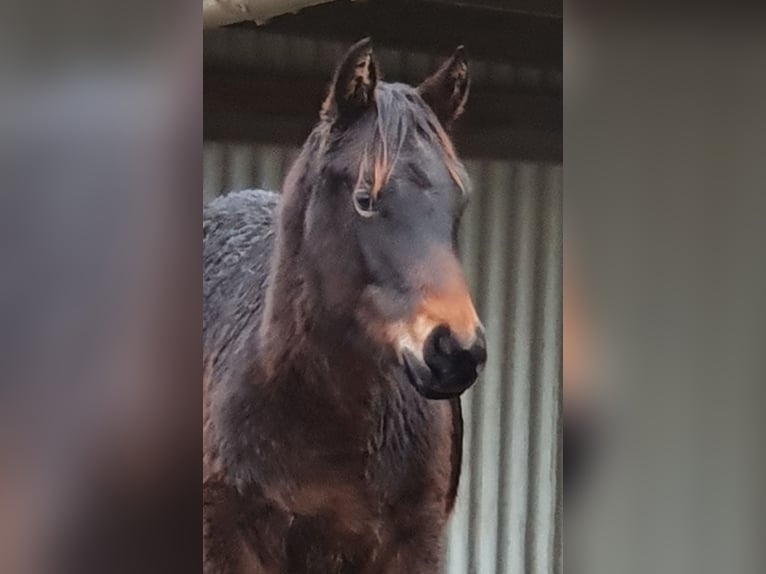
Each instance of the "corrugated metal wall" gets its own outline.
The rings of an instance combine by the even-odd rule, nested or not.
[[[461,253],[474,298],[487,331],[489,362],[480,382],[462,398],[465,422],[464,459],[459,496],[446,547],[445,573],[451,574],[561,574],[561,455],[559,451],[561,379],[561,242],[562,167],[557,165],[510,161],[472,161],[466,162],[475,190],[461,229]],[[264,145],[206,143],[204,150],[204,195],[207,200],[224,191],[254,187],[277,189],[298,150]]]

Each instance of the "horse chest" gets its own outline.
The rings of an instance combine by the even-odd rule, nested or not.
[[[261,444],[271,447],[260,450],[263,454],[252,461],[253,468],[260,468],[258,486],[250,503],[271,510],[250,514],[244,521],[248,528],[241,533],[253,548],[272,547],[275,543],[286,552],[285,559],[292,564],[290,571],[311,572],[336,572],[340,562],[352,572],[365,572],[370,565],[388,561],[401,543],[418,533],[440,532],[445,521],[452,460],[452,413],[447,402],[426,401],[411,395],[406,387],[404,393],[376,397],[355,414],[322,407],[321,401],[310,409],[299,407],[281,411],[281,417],[256,417],[256,420],[279,420],[279,427],[258,427]],[[267,532],[277,532],[272,543],[263,538]],[[276,412],[274,403],[261,414]]]
[[[353,424],[337,418],[294,437],[290,446],[291,470],[268,488],[270,495],[292,514],[304,516],[335,516],[340,523],[353,530],[364,527],[374,521],[390,519],[400,507],[409,510],[421,503],[428,504],[434,499],[442,498],[447,490],[451,468],[451,413],[446,403],[428,403],[423,409],[408,411],[399,408],[379,410]]]

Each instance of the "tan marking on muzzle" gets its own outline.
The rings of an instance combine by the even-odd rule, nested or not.
[[[467,289],[463,287],[438,295],[430,295],[424,298],[410,321],[398,321],[390,325],[386,330],[389,338],[393,343],[398,353],[408,350],[421,359],[423,358],[423,349],[426,339],[435,328],[441,325],[446,325],[466,349],[475,341],[480,322]]]

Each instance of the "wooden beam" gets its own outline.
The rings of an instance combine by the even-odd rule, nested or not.
[[[276,16],[291,12],[295,12],[305,7],[322,3],[330,0],[203,0],[203,27],[208,28],[222,26],[244,21],[252,21],[261,24]]]

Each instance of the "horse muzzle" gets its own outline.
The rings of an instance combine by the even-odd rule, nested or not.
[[[421,395],[429,399],[447,399],[457,397],[474,384],[486,361],[486,343],[483,330],[479,325],[473,343],[467,348],[463,347],[448,327],[443,325],[434,328],[424,343],[422,360],[409,350],[402,352],[402,361],[409,381]]]

